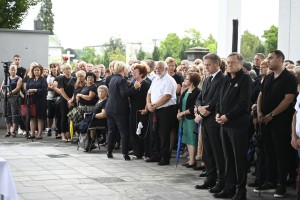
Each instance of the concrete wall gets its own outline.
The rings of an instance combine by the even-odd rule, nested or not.
[[[238,19],[239,21],[238,31],[239,33],[238,52],[240,48],[241,28],[241,0],[219,0],[219,21],[218,40],[217,38],[218,43],[217,52],[220,57],[227,57],[232,51],[232,41],[233,23],[233,19]]]
[[[21,65],[28,69],[31,62],[35,61],[39,63],[43,66],[48,66],[48,51],[49,37],[49,33],[44,31],[36,31],[20,30],[0,29],[0,62],[7,61],[12,61],[14,55],[16,54],[20,55],[21,59]],[[1,84],[4,78],[4,74],[2,64],[0,66],[0,79]],[[4,118],[0,118],[0,127],[3,127],[4,123]]]
[[[298,0],[280,0],[279,5],[279,19],[278,42],[278,49],[282,50],[285,55],[287,60],[288,59],[293,60],[293,61],[300,60],[300,12],[299,14],[300,6],[300,1]]]

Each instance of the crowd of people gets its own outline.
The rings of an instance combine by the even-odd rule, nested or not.
[[[107,68],[101,64],[96,66],[79,60],[73,69],[69,64],[52,63],[46,68],[33,61],[28,70],[20,65],[20,55],[15,55],[12,63],[9,67],[8,83],[2,83],[2,93],[8,97],[6,119],[7,132],[4,137],[16,137],[18,132],[25,135],[26,123],[20,113],[22,104],[35,105],[35,114],[29,116],[28,127],[30,133],[27,137],[31,139],[42,139],[44,129],[50,137],[55,131],[55,137],[65,142],[70,142],[70,122],[68,114],[72,108],[81,108],[86,113],[95,113],[89,127],[105,127],[107,132],[102,142],[107,146],[107,158],[113,159],[113,150],[120,147],[125,160],[142,159],[146,162],[156,162],[160,166],[169,165],[173,149],[178,149],[185,153],[187,160],[182,166],[196,170],[202,169],[201,177],[206,177],[203,183],[195,186],[196,189],[207,190],[216,198],[231,198],[235,200],[247,200],[247,175],[250,171],[250,167],[254,165],[255,182],[248,182],[248,186],[254,188],[254,192],[273,192],[276,199],[286,196],[286,187],[297,185],[297,198],[300,199],[300,182],[296,171],[300,155],[300,115],[298,111],[300,107],[300,70],[299,61],[285,60],[284,54],[279,50],[273,50],[266,56],[261,53],[255,53],[253,63],[244,62],[242,55],[234,52],[222,59],[215,53],[210,53],[192,63],[183,59],[178,66],[176,59],[169,57],[164,61],[145,61],[131,60],[127,65],[121,61],[112,61]],[[94,143],[98,129],[90,128],[88,132]]]

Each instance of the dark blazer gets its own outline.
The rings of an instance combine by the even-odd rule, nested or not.
[[[250,121],[250,112],[252,89],[252,80],[249,75],[244,73],[242,69],[236,74],[236,77],[232,79],[230,75],[226,76],[221,85],[220,94],[220,98],[217,105],[217,112],[221,115],[225,114],[229,121],[223,125],[224,127],[235,128],[241,128],[249,125]]]
[[[134,88],[129,88],[127,82],[125,78],[118,74],[114,74],[111,78],[109,85],[109,96],[105,107],[105,111],[108,112],[116,114],[128,114],[129,116],[129,104],[128,97],[133,94],[139,91],[139,90]]]
[[[215,76],[211,82],[209,77],[207,77],[204,81],[202,88],[202,90],[197,99],[196,103],[197,107],[200,106],[205,106],[209,105],[210,106],[206,109],[211,112],[211,114],[207,116],[202,116],[203,118],[203,124],[206,126],[215,126],[219,127],[219,124],[215,121],[216,111],[216,105],[219,100],[220,94],[220,90],[222,82],[225,76],[224,75],[220,70]]]
[[[197,86],[197,89],[196,87],[188,97],[186,103],[186,109],[188,109],[189,110],[191,114],[187,114],[186,117],[188,119],[193,119],[195,118],[194,113],[194,108],[196,100],[200,92],[200,90]],[[188,90],[187,88],[181,95],[180,98],[179,106],[179,110],[182,111],[182,100]]]

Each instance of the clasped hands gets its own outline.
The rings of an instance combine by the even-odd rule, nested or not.
[[[227,119],[226,115],[224,115],[216,114],[216,115],[215,119],[217,123],[222,125],[228,122],[228,117]]]
[[[29,89],[28,91],[28,95],[32,95],[37,92],[37,89]]]

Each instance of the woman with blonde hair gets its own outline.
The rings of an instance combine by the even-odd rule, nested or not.
[[[11,64],[9,68],[8,87],[4,88],[4,80],[1,87],[1,89],[4,95],[6,94],[8,99],[8,101],[6,105],[7,107],[6,117],[5,121],[6,121],[7,132],[5,136],[6,137],[15,137],[16,135],[15,131],[17,130],[20,118],[19,119],[20,113],[20,106],[18,102],[19,92],[22,86],[22,78],[16,75],[17,71],[17,67],[15,64]]]
[[[61,117],[60,123],[62,141],[64,142],[68,142],[70,136],[69,135],[68,117],[67,116],[69,109],[68,103],[69,101],[72,97],[74,92],[74,88],[75,80],[71,75],[71,66],[68,64],[64,64],[62,67],[63,75],[60,79],[58,87],[60,89],[61,95],[60,103]]]
[[[112,152],[115,144],[116,138],[118,131],[120,132],[122,143],[122,153],[125,160],[129,160],[131,159],[128,154],[129,136],[129,103],[128,98],[132,93],[137,92],[141,84],[136,81],[133,88],[129,88],[126,79],[124,78],[125,74],[125,63],[121,61],[116,61],[114,65],[114,74],[110,80],[109,89],[109,97],[107,101],[105,109],[107,117],[108,129],[108,137],[107,158],[113,158]]]

